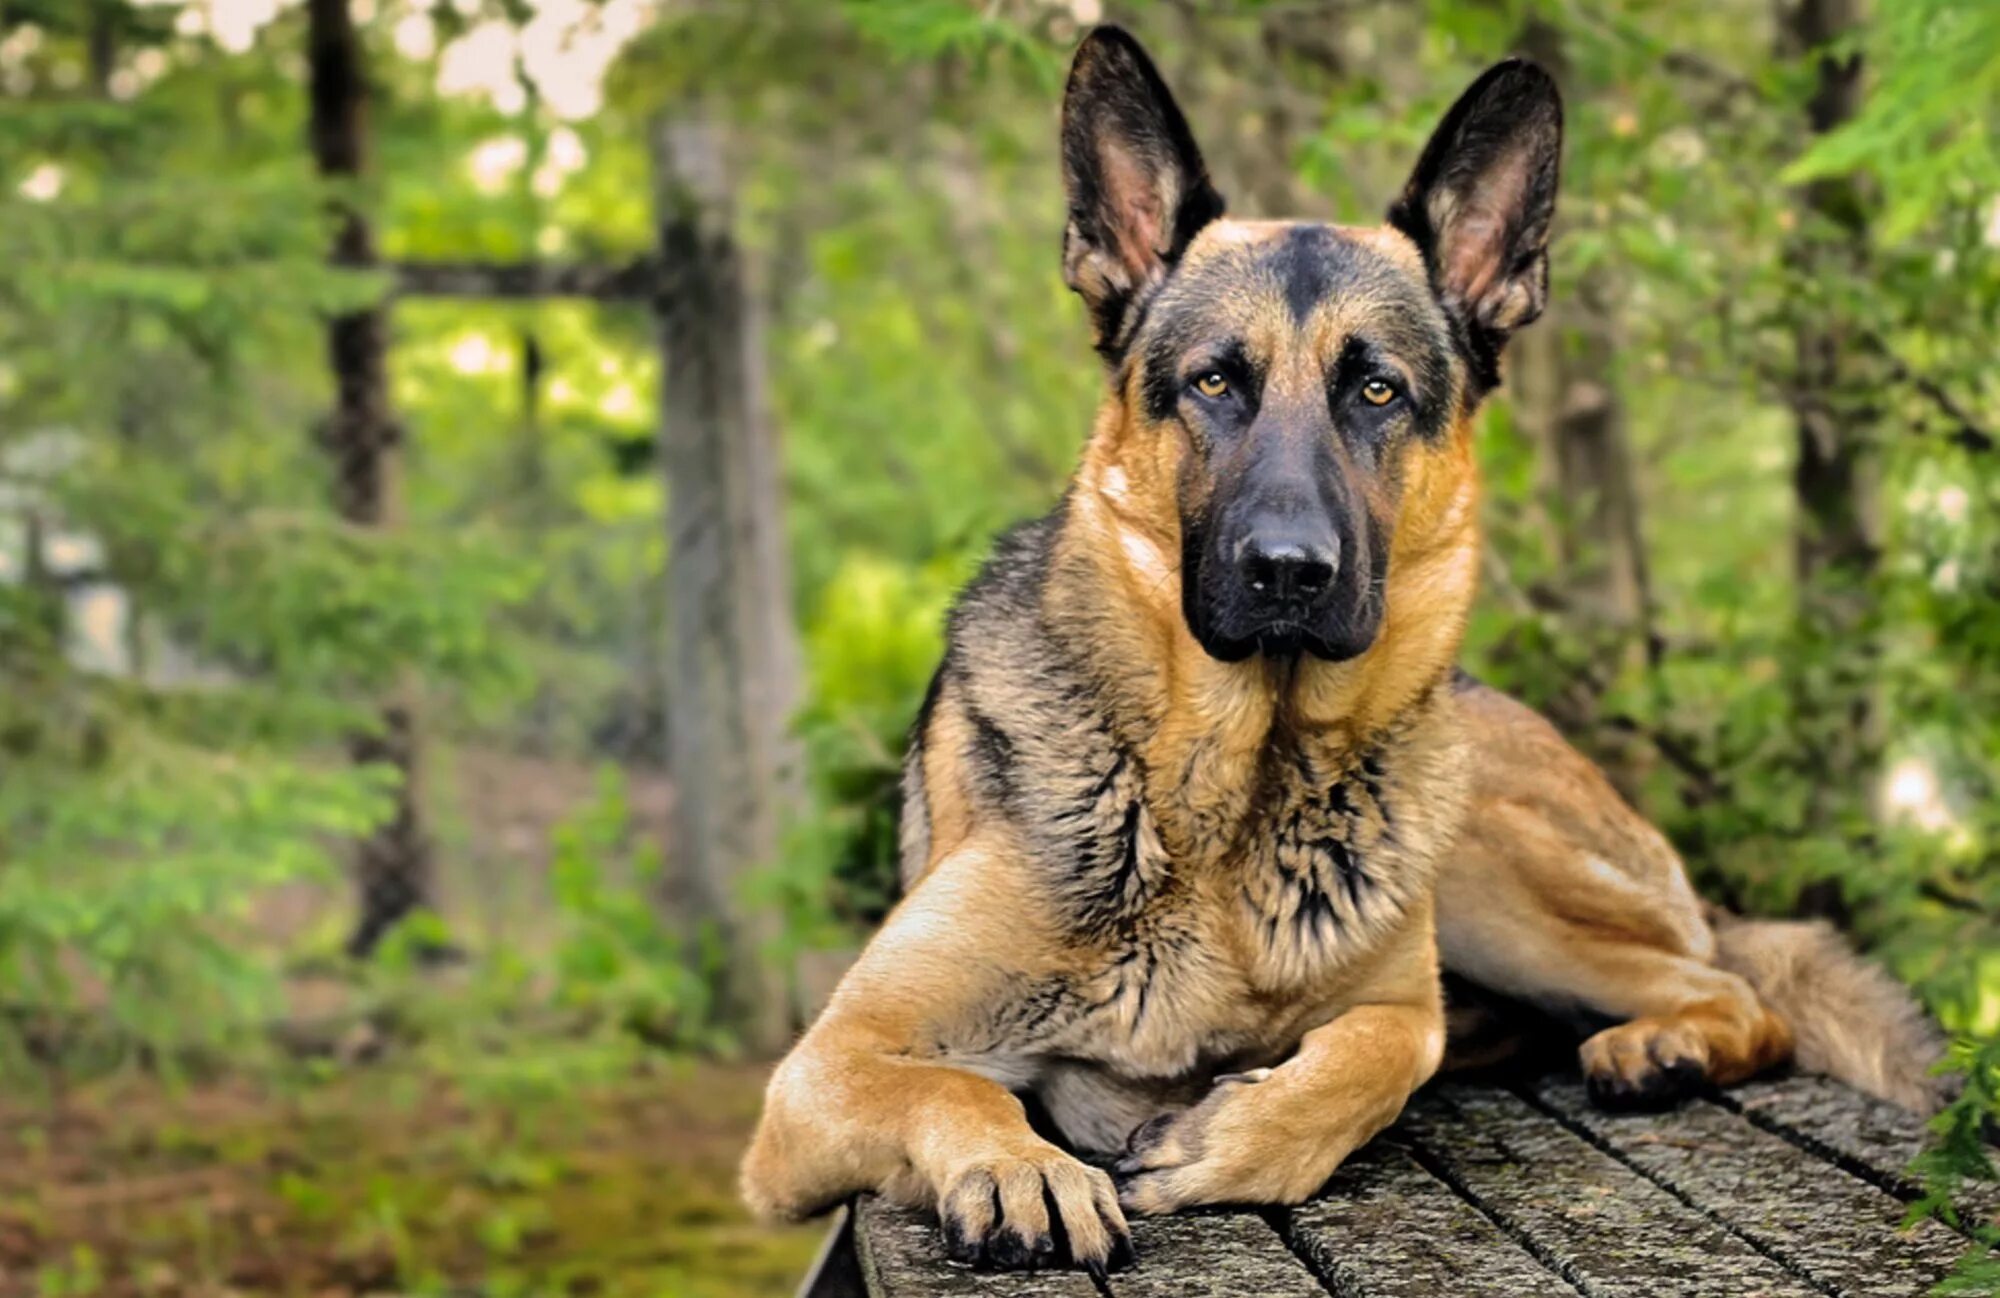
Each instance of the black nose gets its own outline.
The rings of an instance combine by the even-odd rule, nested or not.
[[[1264,604],[1312,606],[1332,587],[1337,565],[1337,544],[1316,544],[1293,538],[1260,539],[1253,536],[1242,549],[1239,569],[1246,588],[1257,601]]]

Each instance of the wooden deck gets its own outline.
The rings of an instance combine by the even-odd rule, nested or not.
[[[1753,1083],[1660,1115],[1606,1115],[1593,1110],[1572,1078],[1506,1088],[1447,1083],[1419,1095],[1399,1124],[1355,1157],[1314,1200],[1290,1210],[1213,1212],[1133,1222],[1137,1263],[1101,1288],[1082,1273],[994,1274],[947,1264],[933,1218],[864,1198],[842,1219],[804,1292],[807,1298],[1103,1298],[1445,1298],[1521,1298],[1525,1295],[1882,1298],[1923,1295],[1950,1270],[1970,1241],[1936,1220],[1901,1227],[1918,1190],[1905,1173],[1925,1134],[1918,1120],[1821,1078]],[[1998,1194],[1965,1205],[1989,1219],[2000,1205]]]

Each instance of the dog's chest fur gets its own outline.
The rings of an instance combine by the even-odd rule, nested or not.
[[[1320,1012],[1429,888],[1438,836],[1431,824],[1438,792],[1398,773],[1405,764],[1422,768],[1423,743],[1394,735],[1365,750],[1330,759],[1294,747],[1271,749],[1256,783],[1228,796],[1207,790],[1198,817],[1182,804],[1199,794],[1144,776],[1139,758],[1119,747],[1102,727],[1081,718],[1040,740],[1005,741],[1013,761],[979,766],[989,794],[1002,801],[1029,858],[1027,876],[1072,935],[1076,969],[1063,977],[1066,993],[1038,1035],[1047,1047],[1145,1076],[1163,1077],[1296,1038],[1295,1020]],[[978,723],[992,742],[991,720]]]

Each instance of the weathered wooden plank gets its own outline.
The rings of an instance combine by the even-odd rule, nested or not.
[[[1085,1274],[1073,1270],[1024,1273],[985,1272],[951,1264],[946,1258],[936,1218],[930,1213],[892,1206],[873,1196],[864,1196],[856,1205],[856,1236],[863,1277],[873,1298],[1098,1298],[1098,1291]]]
[[[1878,1182],[1911,1186],[1907,1168],[1923,1147],[1926,1132],[1921,1120],[1897,1107],[1872,1098],[1823,1077],[1805,1076],[1751,1083],[1721,1093],[1719,1104],[1742,1112],[1756,1124],[1789,1135],[1796,1142],[1868,1169]]]
[[[1826,1158],[1905,1199],[1915,1199],[1922,1190],[1908,1169],[1928,1140],[1925,1121],[1900,1108],[1823,1077],[1801,1076],[1751,1083],[1719,1093],[1718,1103],[1742,1114],[1753,1123]],[[2000,1214],[2000,1186],[1977,1182],[1964,1187],[1960,1205],[1965,1214],[1989,1220]]]
[[[857,1209],[856,1252],[870,1294],[877,1297],[1180,1298],[1249,1294],[1286,1298],[1396,1298],[1450,1294],[1452,1298],[1726,1296],[1869,1298],[1922,1294],[1955,1263],[1965,1240],[1935,1222],[1899,1229],[1911,1185],[1902,1170],[1925,1136],[1916,1120],[1818,1078],[1757,1084],[1659,1116],[1610,1116],[1592,1109],[1574,1081],[1546,1081],[1523,1094],[1452,1084],[1420,1097],[1403,1123],[1351,1162],[1313,1202],[1289,1211],[1203,1213],[1133,1222],[1138,1263],[1100,1287],[1078,1272],[983,1274],[948,1263],[932,1216],[864,1199]]]
[[[1419,1159],[1501,1224],[1502,1229],[1589,1298],[1664,1298],[1668,1295],[1699,1295],[1703,1298],[1800,1298],[1820,1292],[1630,1168],[1511,1093],[1450,1086],[1419,1099],[1403,1123]]]
[[[1133,1219],[1131,1223],[1136,1260],[1133,1267],[1110,1277],[1110,1289],[1117,1298],[1281,1298],[1324,1298],[1324,1291],[1303,1264],[1293,1256],[1278,1233],[1260,1216],[1241,1211]]]
[[[1825,1293],[1848,1298],[1917,1298],[1950,1271],[1965,1242],[1939,1223],[1926,1221],[1907,1231],[1899,1230],[1906,1204],[1859,1177],[1713,1103],[1701,1099],[1669,1112],[1651,1115],[1606,1115],[1589,1104],[1580,1083],[1549,1079],[1534,1092],[1547,1107],[1624,1162],[1690,1204]]]
[[[1417,1164],[1401,1141],[1393,1136],[1375,1142],[1347,1163],[1317,1198],[1280,1218],[1280,1232],[1332,1292],[1344,1298],[1523,1298],[1528,1295],[1575,1293],[1571,1285],[1540,1262],[1440,1180]]]
[[[1233,1298],[1253,1294],[1266,1298],[1323,1298],[1324,1291],[1265,1219],[1250,1212],[1190,1214],[1132,1221],[1136,1264],[1110,1277],[1110,1290],[1118,1298]],[[996,1273],[971,1270],[948,1262],[934,1215],[864,1197],[857,1206],[856,1239],[869,1294],[884,1298],[915,1298],[919,1295],[959,1298],[988,1295],[1028,1298],[1096,1298],[1098,1291],[1085,1274],[1073,1271]]]

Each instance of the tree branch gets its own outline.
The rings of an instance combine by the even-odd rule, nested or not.
[[[1983,916],[1990,917],[1989,911],[1977,901],[1961,894],[1932,879],[1926,879],[1919,882],[1918,891],[1921,896],[1951,910]]]
[[[1637,736],[1651,744],[1667,762],[1691,781],[1692,787],[1687,794],[1702,803],[1725,800],[1730,794],[1730,782],[1699,756],[1685,740],[1666,731],[1643,723],[1630,715],[1618,714],[1603,717],[1603,724],[1616,731]]]
[[[1952,441],[1964,449],[1977,453],[1992,452],[2000,443],[1993,433],[1980,425],[1966,408],[1934,380],[1914,372],[1898,358],[1882,347],[1893,380],[1907,385],[1928,400],[1944,415],[1956,425],[1950,435]]]
[[[642,256],[622,264],[516,262],[447,262],[413,261],[392,263],[398,296],[526,300],[565,297],[603,301],[642,302],[654,297],[659,277],[658,259]]]

